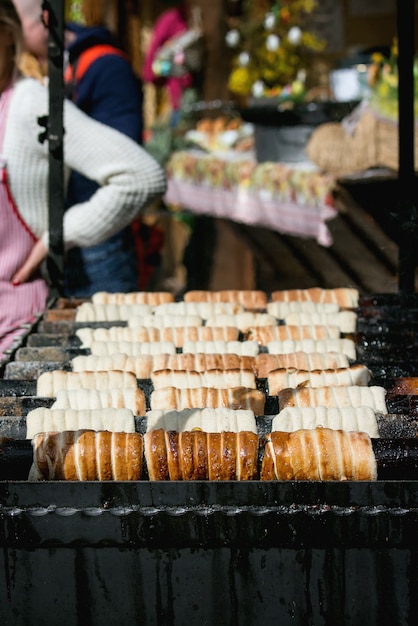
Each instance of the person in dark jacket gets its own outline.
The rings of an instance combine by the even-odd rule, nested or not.
[[[110,31],[104,26],[87,27],[74,23],[68,23],[65,30],[67,63],[64,76],[68,97],[89,116],[104,124],[115,128],[140,144],[142,143],[143,120],[142,105],[142,87],[140,79],[135,74],[128,58],[116,44]],[[138,290],[138,263],[132,227],[127,227],[103,243],[89,248],[75,248],[69,251],[65,266],[64,294],[68,297],[88,297],[98,291],[126,292]],[[87,200],[97,189],[97,184],[73,171],[69,181],[67,201],[68,206]]]

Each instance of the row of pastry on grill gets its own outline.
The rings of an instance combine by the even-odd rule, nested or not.
[[[356,360],[356,350],[354,341],[349,338],[330,338],[320,339],[308,338],[297,340],[290,339],[270,341],[265,345],[265,349],[260,350],[260,345],[254,340],[242,340],[226,341],[222,340],[206,341],[184,341],[180,349],[171,341],[144,341],[128,339],[124,340],[103,339],[99,340],[94,340],[90,343],[83,343],[82,347],[87,349],[92,354],[99,356],[120,353],[124,353],[130,356],[137,356],[143,354],[158,355],[162,354],[173,355],[178,353],[195,354],[199,353],[206,354],[230,354],[254,357],[261,353],[278,354],[288,354],[299,352],[322,354],[335,353],[345,354],[347,359]]]
[[[32,440],[34,453],[33,462],[29,476],[29,480],[98,480],[102,481],[119,480],[140,480],[144,478],[154,481],[165,480],[299,480],[377,480],[377,465],[371,439],[367,433],[324,428],[304,429],[289,433],[274,431],[262,441],[255,433],[248,431],[231,432],[225,431],[218,433],[198,430],[184,431],[165,430],[160,428],[148,431],[144,434],[87,430],[38,433]]]
[[[157,379],[155,373],[162,370],[180,370],[200,372],[211,370],[241,370],[244,376],[245,372],[251,373],[254,378],[262,379],[267,378],[269,373],[280,368],[294,368],[298,370],[324,370],[346,368],[353,362],[345,352],[310,352],[300,350],[292,352],[260,353],[254,356],[229,352],[216,351],[207,353],[203,352],[140,354],[132,354],[130,350],[118,345],[118,349],[113,352],[111,344],[109,354],[99,354],[79,355],[72,359],[71,363],[73,371],[83,371],[112,370],[117,369],[133,371],[138,379]]]
[[[93,342],[110,341],[153,342],[173,342],[176,348],[183,348],[185,342],[212,341],[220,341],[229,342],[241,339],[256,342],[263,347],[272,341],[301,340],[308,339],[320,340],[340,338],[341,332],[339,326],[314,324],[304,325],[293,325],[278,324],[262,326],[252,326],[248,328],[246,333],[242,333],[237,326],[188,325],[151,326],[116,326],[92,328],[88,326],[76,329],[76,335],[79,339],[81,347],[89,348]]]
[[[184,302],[232,302],[240,304],[249,309],[264,309],[269,301],[274,302],[301,302],[306,301],[320,303],[329,303],[336,304],[341,308],[354,308],[358,306],[359,300],[358,290],[348,287],[327,289],[317,288],[278,290],[273,291],[269,296],[263,290],[242,290],[236,289],[214,290],[190,290],[185,292],[183,298]],[[143,291],[128,293],[111,293],[102,291],[94,293],[91,299],[94,304],[145,304],[158,305],[164,303],[174,302],[174,295],[169,292],[151,292]]]
[[[263,326],[274,326],[280,321],[290,325],[302,325],[309,324],[338,326],[343,333],[352,333],[355,329],[356,312],[352,310],[330,310],[329,305],[318,304],[307,307],[305,303],[297,303],[297,307],[282,303],[278,306],[271,306],[267,312],[257,312],[245,310],[237,311],[224,305],[207,303],[206,310],[193,303],[189,303],[188,310],[177,306],[185,304],[181,302],[171,303],[172,309],[153,308],[148,305],[96,305],[90,302],[85,302],[78,307],[75,314],[75,321],[80,323],[97,322],[125,322],[129,328],[150,328],[201,326],[229,326],[238,328],[240,332],[247,333],[252,327]]]
[[[77,409],[66,407],[53,407],[39,407],[28,412],[26,419],[27,438],[31,439],[40,432],[87,429],[98,430],[107,430],[111,432],[133,432],[137,431],[135,416],[130,408],[85,408]],[[307,407],[283,407],[276,416],[271,416],[271,431],[278,430],[289,432],[305,428],[325,427],[346,430],[365,431],[374,439],[379,437],[377,414],[374,408],[366,405],[355,406],[329,407],[320,405]],[[144,413],[146,431],[162,428],[166,430],[184,431],[197,429],[207,432],[237,432],[244,430],[258,433],[255,413],[250,409],[230,409],[225,407],[205,408],[199,409],[152,409]]]
[[[138,387],[137,380],[133,372],[116,370],[71,372],[62,370],[43,372],[37,380],[37,396],[55,399],[55,408],[90,408],[129,407],[136,416],[145,414],[146,400],[144,391]],[[172,385],[165,385],[151,390],[149,403],[152,409],[172,409],[180,410],[190,408],[219,407],[252,409],[255,415],[264,415],[265,392],[255,387],[239,385],[184,387]],[[385,400],[386,392],[383,387],[367,385],[368,379],[358,380],[355,384],[345,383],[343,376],[338,380],[339,384],[319,385],[320,380],[313,377],[307,384],[289,386],[285,384],[277,393],[279,406],[283,408],[289,406],[302,408],[321,405],[334,407],[370,405],[378,412],[387,413]]]

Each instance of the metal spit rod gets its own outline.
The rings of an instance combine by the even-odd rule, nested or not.
[[[397,0],[398,63],[398,104],[399,164],[398,168],[399,190],[399,200],[398,215],[400,231],[399,248],[399,292],[414,293],[415,273],[417,258],[418,228],[417,209],[415,199],[415,169],[414,146],[415,129],[414,116],[414,72],[415,36],[415,5],[414,0]]]

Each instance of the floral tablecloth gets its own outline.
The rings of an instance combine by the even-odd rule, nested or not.
[[[331,246],[332,238],[326,223],[338,214],[334,205],[333,194],[336,179],[331,175],[323,174],[310,163],[290,164],[273,162],[257,163],[252,153],[228,153],[210,154],[203,152],[190,150],[173,152],[166,166],[168,185],[165,200],[166,204],[189,210],[193,213],[213,216],[251,225],[269,228],[283,233],[314,238],[323,246]]]

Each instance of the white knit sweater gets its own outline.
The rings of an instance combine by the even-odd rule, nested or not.
[[[64,215],[64,241],[66,249],[76,245],[82,247],[94,245],[103,241],[129,224],[154,200],[164,194],[166,187],[166,180],[164,172],[157,162],[132,140],[121,133],[91,119],[70,102],[64,101],[64,148],[65,182],[71,168],[102,185],[89,201],[72,206]],[[3,145],[2,155],[6,162],[12,194],[22,217],[37,237],[42,238],[48,247],[48,142],[40,143],[37,136],[44,130],[38,125],[38,118],[48,113],[48,90],[34,79],[24,78],[17,81],[10,103]]]

